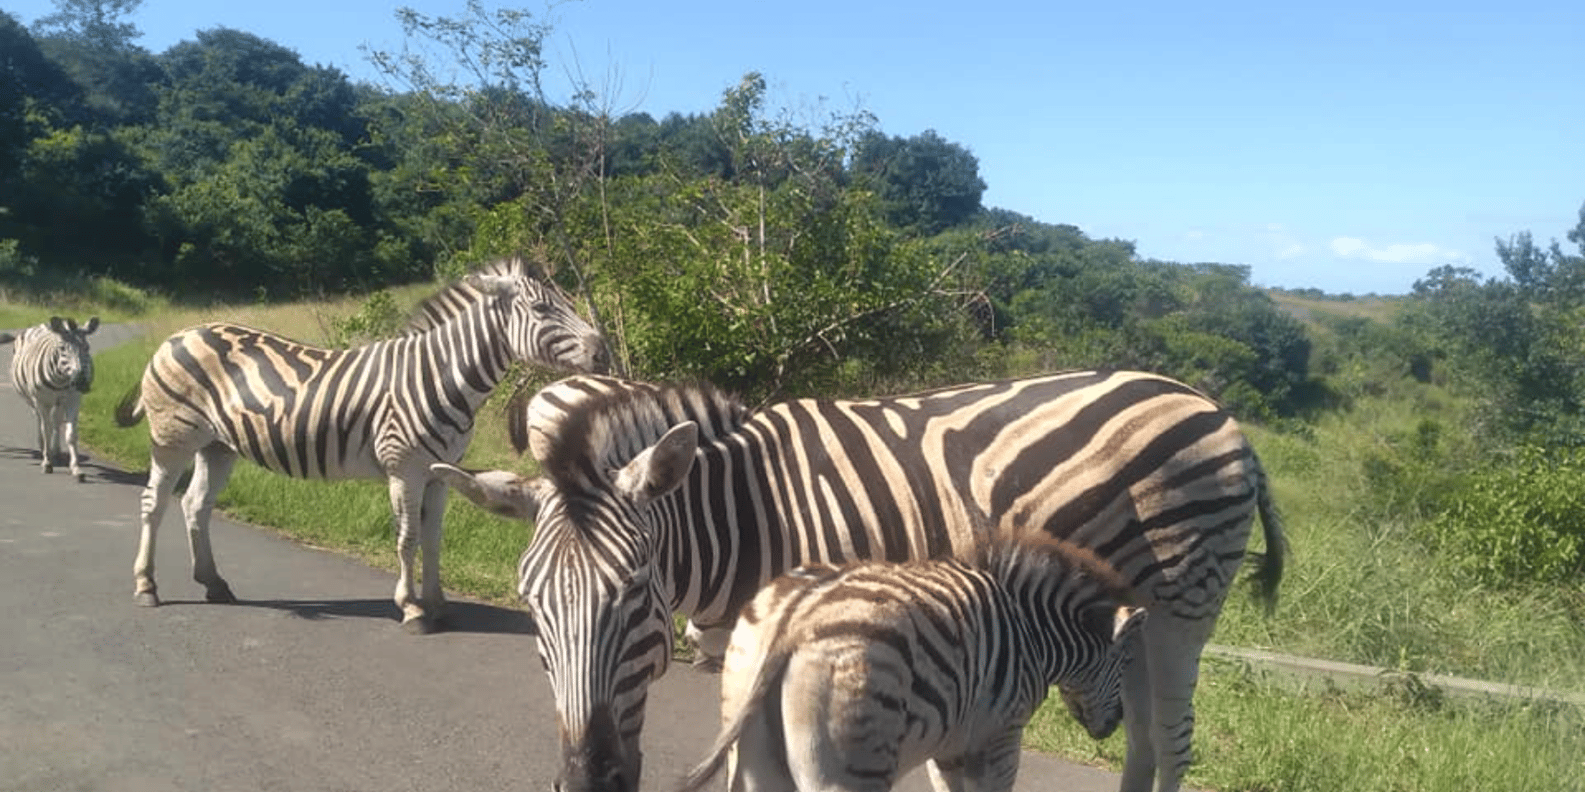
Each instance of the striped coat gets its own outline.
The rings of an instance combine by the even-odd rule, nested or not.
[[[41,324],[22,330],[18,334],[0,333],[0,344],[15,343],[10,371],[12,386],[35,414],[41,466],[44,473],[52,473],[60,451],[64,448],[68,455],[70,473],[80,482],[86,480],[79,461],[77,423],[82,397],[91,387],[94,376],[92,355],[88,338],[100,326],[97,315],[80,326],[73,319],[56,316]]]
[[[1256,570],[1262,596],[1273,602],[1283,566],[1285,542],[1257,456],[1232,417],[1196,390],[1155,374],[1121,371],[1076,371],[875,399],[787,401],[752,413],[711,387],[659,385],[585,376],[561,380],[538,393],[512,426],[515,444],[530,449],[547,474],[542,480],[444,469],[445,480],[488,508],[537,521],[536,533],[519,563],[519,592],[540,625],[539,645],[558,705],[564,740],[564,785],[630,792],[636,784],[647,682],[666,670],[673,611],[721,631],[763,584],[797,565],[871,559],[895,561],[958,554],[978,540],[966,526],[1014,525],[1067,539],[1093,550],[1118,570],[1152,614],[1123,688],[1128,739],[1125,790],[1148,790],[1160,770],[1160,790],[1175,790],[1189,760],[1198,662],[1259,515],[1267,550]]]

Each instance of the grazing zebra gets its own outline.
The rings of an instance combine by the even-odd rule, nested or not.
[[[1256,455],[1232,417],[1191,387],[1153,374],[1118,371],[1077,371],[1030,378],[960,385],[908,396],[842,401],[792,400],[749,414],[738,402],[707,386],[662,386],[587,376],[565,379],[541,390],[509,426],[516,447],[529,447],[548,477],[525,481],[501,470],[479,475],[447,467],[438,472],[467,497],[501,513],[537,520],[535,535],[519,561],[519,592],[539,626],[538,647],[552,683],[564,740],[561,790],[633,792],[642,766],[639,745],[648,683],[665,672],[670,656],[672,611],[707,626],[727,624],[763,584],[797,565],[867,559],[898,561],[962,553],[975,539],[962,524],[1035,528],[1089,548],[1119,570],[1151,614],[1123,684],[1127,738],[1123,790],[1147,790],[1160,770],[1159,790],[1176,790],[1189,761],[1199,657],[1239,566],[1258,512],[1267,549],[1257,571],[1258,593],[1273,604],[1283,565],[1285,541]]]
[[[192,480],[182,501],[196,580],[205,586],[208,601],[232,602],[235,598],[215,567],[208,534],[209,514],[239,455],[288,477],[323,479],[386,478],[395,519],[400,572],[394,599],[410,632],[433,630],[444,606],[439,570],[441,523],[447,489],[430,474],[431,463],[459,461],[471,440],[475,414],[516,360],[590,371],[606,371],[607,351],[601,336],[577,314],[570,300],[518,258],[497,261],[425,302],[409,334],[341,351],[313,347],[264,331],[220,322],[179,331],[162,344],[117,411],[117,423],[129,427],[148,415],[152,448],[149,479],[141,500],[141,537],[134,570],[136,603],[159,605],[154,575],[155,535],[180,471],[197,455]],[[422,596],[414,596],[414,541],[422,547]]]
[[[732,751],[728,790],[888,792],[900,775],[927,761],[936,792],[1011,790],[1018,770],[1024,726],[1055,685],[1073,713],[1096,740],[1110,735],[1122,717],[1121,681],[1132,638],[1145,621],[1146,611],[1131,605],[1132,592],[1115,570],[1088,550],[1048,536],[1027,533],[1012,540],[989,542],[972,562],[953,559],[800,568],[771,582],[744,608],[731,635],[722,676],[721,733],[706,757],[686,778],[679,792],[695,792],[714,776]]]
[[[0,333],[0,344],[15,342],[11,368],[11,384],[36,415],[42,471],[47,474],[53,472],[55,461],[63,445],[68,453],[71,474],[80,482],[86,479],[79,465],[77,423],[82,395],[90,390],[94,374],[92,358],[88,337],[98,329],[99,320],[96,315],[80,326],[73,319],[54,316],[44,323],[22,330],[18,334]]]

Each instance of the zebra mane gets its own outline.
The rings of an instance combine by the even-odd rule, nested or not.
[[[511,432],[513,444],[520,453],[529,445],[546,476],[564,493],[594,494],[604,489],[611,470],[623,466],[684,420],[698,423],[701,445],[728,435],[742,426],[749,413],[738,399],[704,382],[654,384],[588,375],[568,378],[550,385],[534,397],[527,410],[513,410]],[[555,413],[554,419],[535,421],[535,414]],[[529,439],[530,423],[534,431],[533,443]],[[568,400],[567,393],[578,394]]]
[[[411,313],[404,333],[410,335],[426,332],[439,326],[464,312],[484,296],[482,292],[470,285],[464,276],[418,304]],[[546,278],[538,266],[519,255],[492,260],[470,271],[471,274],[517,277],[527,277],[555,288],[553,282]]]
[[[1038,530],[1020,532],[1004,529],[981,534],[971,556],[971,563],[992,572],[1000,579],[1025,578],[1056,580],[1066,575],[1082,575],[1097,583],[1109,598],[1119,603],[1139,605],[1138,598],[1127,581],[1117,569],[1090,549]]]

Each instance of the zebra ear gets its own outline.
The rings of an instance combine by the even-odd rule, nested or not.
[[[69,333],[71,329],[70,320],[64,318],[59,316],[51,316],[48,321],[48,325],[53,332],[64,335]]]
[[[497,470],[472,472],[445,463],[437,463],[430,466],[432,474],[479,506],[499,515],[526,521],[536,521],[542,500],[543,482],[539,479],[526,479],[512,472]]]
[[[488,295],[495,296],[503,296],[511,293],[519,281],[515,278],[507,276],[470,273],[465,278],[466,284]]]
[[[674,427],[652,446],[639,453],[633,460],[615,472],[614,482],[617,489],[642,505],[664,496],[679,486],[692,468],[698,443],[698,424],[687,420]]]
[[[81,334],[85,336],[91,334],[97,330],[100,322],[99,317],[92,315],[81,329]]]
[[[1080,615],[1084,628],[1105,643],[1114,646],[1122,645],[1141,629],[1145,621],[1147,611],[1143,608],[1124,605],[1120,606],[1113,602],[1095,604],[1085,608]]]

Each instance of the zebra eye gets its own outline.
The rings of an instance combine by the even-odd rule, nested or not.
[[[548,301],[540,300],[532,303],[530,307],[532,312],[536,318],[544,319],[550,316],[553,311],[553,307]]]

